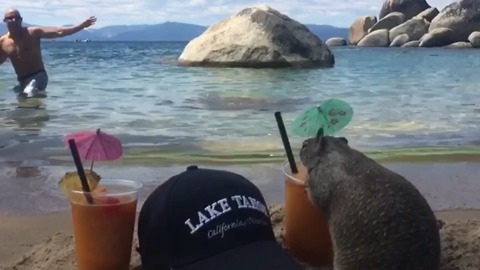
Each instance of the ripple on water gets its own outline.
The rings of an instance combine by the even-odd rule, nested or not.
[[[44,143],[46,138],[54,138],[60,147],[63,134],[77,130],[101,128],[109,132],[124,136],[125,144],[159,145],[172,144],[180,152],[189,150],[177,146],[187,139],[197,143],[199,151],[211,152],[204,146],[218,143],[230,146],[231,152],[262,151],[266,148],[281,151],[281,144],[273,114],[274,110],[281,110],[287,127],[298,113],[307,106],[313,106],[328,98],[342,98],[353,106],[355,114],[349,126],[340,133],[362,148],[373,148],[421,146],[467,146],[478,140],[480,119],[478,115],[480,79],[478,75],[480,52],[475,50],[462,51],[437,49],[421,50],[409,49],[333,48],[336,59],[336,68],[319,70],[281,69],[243,69],[189,68],[176,66],[173,60],[180,54],[186,43],[101,43],[81,44],[59,42],[44,44],[45,61],[50,76],[49,97],[39,101],[42,109],[25,112],[17,107],[20,103],[10,91],[0,91],[0,142],[0,159],[11,153],[23,153],[25,158],[39,155],[23,150],[18,152],[22,134],[37,134],[30,142]],[[8,85],[15,85],[13,73],[0,73],[0,80]],[[295,144],[302,139],[290,134]]]

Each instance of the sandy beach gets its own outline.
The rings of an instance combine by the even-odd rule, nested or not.
[[[56,184],[65,170],[72,170],[71,167],[49,167],[34,168],[6,167],[0,169],[0,177],[4,186],[9,192],[0,194],[0,257],[0,270],[75,270],[75,264],[71,222],[68,203],[59,192]],[[480,200],[478,196],[480,189],[478,178],[480,167],[477,162],[452,162],[448,163],[432,162],[391,162],[384,165],[405,176],[416,185],[429,202],[441,222],[442,250],[442,270],[467,269],[480,269]],[[280,243],[281,238],[283,210],[281,205],[283,201],[283,178],[278,164],[257,164],[246,166],[225,166],[201,165],[205,167],[227,169],[244,175],[258,185],[269,204],[273,206],[271,210],[272,220]],[[139,207],[154,188],[171,176],[185,170],[185,165],[164,167],[98,167],[97,171],[104,177],[114,178],[123,176],[128,179],[139,180],[144,184],[139,199]],[[132,269],[139,269],[139,256],[132,250]]]
[[[73,240],[71,228],[70,213],[65,212],[40,216],[20,217],[7,216],[0,217],[0,240],[2,244],[0,248],[0,270],[75,270],[75,258],[73,246]],[[474,269],[480,269],[480,258],[477,254],[480,250],[480,211],[471,210],[467,211],[441,211],[436,214],[442,225],[441,231],[442,243],[442,270],[450,270],[459,269],[463,270]],[[276,205],[270,207],[271,217],[278,240],[281,244],[283,209],[282,205]],[[141,270],[139,256],[132,249],[132,258],[131,269]],[[332,267],[326,266],[322,270],[330,270]],[[320,269],[306,266],[309,269]],[[134,248],[137,243],[135,238]]]

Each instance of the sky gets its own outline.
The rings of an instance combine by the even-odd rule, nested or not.
[[[244,0],[34,0],[16,0],[7,2],[14,3],[14,6],[4,6],[4,10],[11,7],[16,8],[21,12],[24,22],[38,25],[53,26],[80,23],[91,16],[97,16],[97,23],[94,28],[110,25],[141,24],[156,24],[168,21],[198,24],[207,26],[232,15],[247,7],[259,4],[266,4],[300,22],[306,24],[328,24],[347,28],[357,17],[367,15],[378,15],[384,0],[274,0],[266,1]],[[440,10],[447,5],[456,0],[427,0],[429,4],[436,7]]]

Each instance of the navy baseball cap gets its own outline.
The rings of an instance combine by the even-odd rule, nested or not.
[[[299,270],[304,268],[289,255],[276,241],[265,200],[257,187],[241,175],[226,171],[207,169],[200,169],[195,166],[189,166],[186,171],[174,176],[158,187],[150,194],[142,207],[138,222],[138,235],[139,245],[137,249],[141,258],[142,270],[216,270],[242,270],[246,269],[277,270]]]

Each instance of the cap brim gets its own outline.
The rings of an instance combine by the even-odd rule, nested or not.
[[[179,270],[203,270],[207,269],[212,270],[240,270],[251,269],[274,270],[280,269],[285,270],[303,270],[306,268],[294,260],[278,243],[271,241],[260,241],[240,247],[229,250],[208,258],[188,265],[172,269]]]

